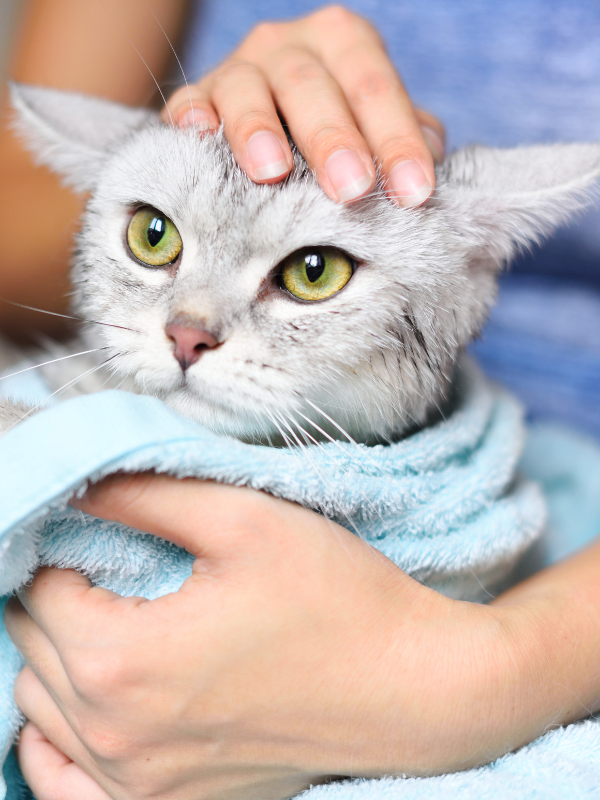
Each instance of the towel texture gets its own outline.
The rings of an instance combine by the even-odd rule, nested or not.
[[[135,471],[150,468],[180,476],[199,476],[261,489],[322,511],[371,543],[409,573],[455,598],[478,599],[508,576],[521,554],[537,539],[545,520],[545,503],[537,486],[516,474],[524,437],[520,408],[509,395],[488,383],[473,365],[466,361],[460,370],[453,409],[447,419],[397,444],[370,448],[345,442],[292,452],[251,445],[214,434],[175,413],[153,398],[112,391],[73,399],[32,417],[0,438],[0,594],[7,594],[23,582],[40,563],[74,567],[87,573],[95,583],[125,594],[137,594],[151,598],[176,589],[191,571],[191,556],[173,545],[116,524],[98,521],[67,508],[68,497],[83,490],[89,481],[118,470]],[[310,794],[339,795],[339,800],[358,800],[359,795],[413,797],[557,797],[556,769],[584,797],[593,783],[600,784],[600,737],[596,723],[590,721],[548,734],[525,749],[481,769],[439,778],[341,782],[310,790]],[[0,755],[4,762],[8,800],[22,796],[18,771],[9,751],[19,719],[12,698],[12,686],[21,661],[2,627],[0,631]],[[573,477],[569,485],[576,488],[580,540],[600,529],[599,502],[581,500],[596,495],[600,478],[600,455],[594,446],[573,439],[571,463],[577,473],[577,447],[588,448],[585,474]],[[558,482],[550,460],[556,453],[556,436],[570,437],[563,432],[541,431],[527,445],[525,460],[530,474],[553,486]],[[532,786],[539,779],[548,782],[548,792],[540,796],[521,791],[528,780]],[[559,522],[569,516],[569,491],[563,491],[556,516]],[[540,557],[552,559],[550,550]]]

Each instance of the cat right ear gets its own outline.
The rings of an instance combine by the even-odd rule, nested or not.
[[[449,155],[438,172],[436,195],[439,206],[443,208],[457,236],[456,245],[466,252],[471,262],[495,270],[520,250],[526,249],[591,205],[600,193],[600,143],[525,146],[506,149],[471,146]]]
[[[104,100],[75,93],[16,83],[9,83],[11,104],[15,110],[14,126],[34,155],[38,163],[43,164],[62,176],[64,183],[79,191],[87,191],[94,188],[107,154],[114,144],[124,139],[133,131],[158,118],[155,112],[130,107]]]

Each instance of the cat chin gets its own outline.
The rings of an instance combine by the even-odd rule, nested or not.
[[[248,443],[287,448],[291,445],[319,444],[335,440],[345,442],[351,441],[371,446],[399,440],[416,427],[413,421],[408,422],[397,415],[391,414],[389,421],[337,409],[338,413],[334,417],[317,413],[309,406],[305,407],[306,414],[299,415],[291,411],[285,415],[275,409],[270,410],[265,402],[252,409],[217,405],[184,391],[159,396],[169,407],[217,434],[230,436]],[[313,423],[309,422],[310,417],[315,417]]]
[[[246,409],[242,412],[237,408],[228,408],[221,405],[214,405],[188,392],[178,391],[160,397],[171,408],[186,417],[202,425],[217,434],[231,436],[243,441],[268,444],[277,432],[274,426],[270,424],[264,413],[260,414],[259,409],[253,414]]]

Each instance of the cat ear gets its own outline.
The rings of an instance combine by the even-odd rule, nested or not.
[[[130,133],[158,117],[155,112],[129,107],[101,99],[75,93],[15,83],[10,83],[10,97],[15,113],[14,126],[38,161],[61,175],[66,183],[77,190],[90,190],[95,186],[107,153],[115,143],[123,139]]]
[[[451,226],[459,235],[462,246],[467,245],[472,261],[498,267],[519,251],[538,241],[590,205],[598,193],[597,181],[600,177],[600,144],[556,144],[506,149],[495,149],[479,146],[471,146],[451,154],[439,170],[436,196],[440,206],[449,213]]]

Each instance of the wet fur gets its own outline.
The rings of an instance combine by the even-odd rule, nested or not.
[[[589,203],[600,169],[600,144],[542,146],[501,150],[473,146],[451,154],[438,170],[435,197],[420,209],[397,208],[377,189],[369,198],[343,206],[328,200],[298,152],[292,174],[281,185],[255,186],[237,166],[222,132],[206,136],[162,124],[154,113],[54,90],[13,85],[12,96],[19,128],[39,160],[61,174],[68,185],[91,192],[77,240],[72,272],[76,315],[122,327],[91,325],[68,349],[105,348],[93,364],[103,362],[123,388],[155,395],[180,412],[216,430],[250,440],[271,441],[300,434],[301,425],[312,437],[341,436],[340,427],[360,442],[388,441],[428,422],[448,400],[458,356],[480,330],[495,296],[497,272],[517,250],[539,239]],[[351,255],[359,266],[346,287],[326,301],[302,304],[277,287],[274,277],[281,260],[300,247],[337,246]],[[185,245],[175,267],[148,269],[129,255],[124,235],[132,209],[143,204],[155,206],[174,221]],[[183,375],[164,330],[167,319],[182,314],[197,320],[222,340]],[[62,385],[75,365],[73,359],[46,371],[50,384]],[[21,412],[4,403],[0,410],[0,430],[12,424]],[[101,388],[98,375],[87,390]]]

